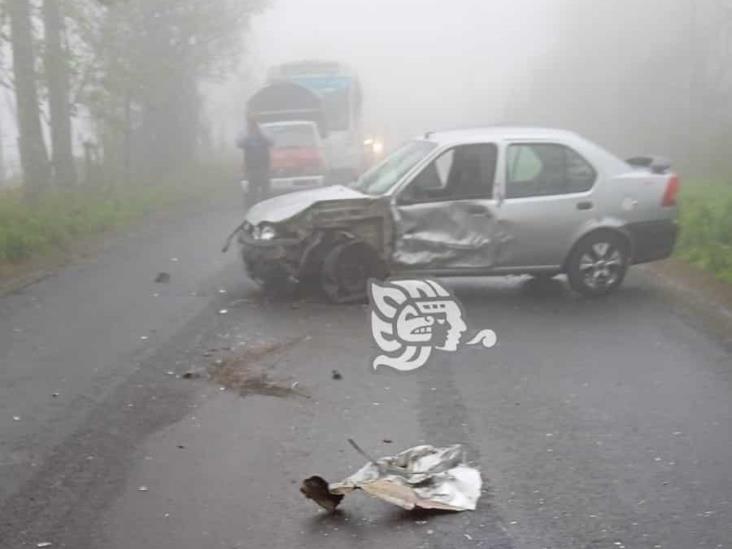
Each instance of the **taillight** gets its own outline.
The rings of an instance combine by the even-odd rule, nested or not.
[[[672,175],[669,179],[663,196],[662,203],[661,202],[662,207],[673,207],[677,205],[677,197],[680,190],[680,178],[676,175]]]

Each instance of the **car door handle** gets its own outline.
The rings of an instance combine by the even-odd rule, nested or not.
[[[594,206],[592,202],[590,201],[583,201],[577,203],[577,209],[580,210],[591,210]]]

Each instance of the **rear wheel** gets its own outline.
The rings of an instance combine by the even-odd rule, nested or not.
[[[373,278],[382,279],[386,277],[387,270],[383,261],[373,248],[362,242],[352,241],[336,245],[327,255],[324,261],[321,276],[321,282],[322,288],[329,300],[335,303],[348,303],[361,302],[366,299],[368,281]]]
[[[627,272],[629,260],[628,245],[622,237],[609,232],[598,232],[585,238],[578,243],[570,256],[567,266],[567,274],[571,288],[582,295],[593,297],[609,294],[616,290],[622,283]]]

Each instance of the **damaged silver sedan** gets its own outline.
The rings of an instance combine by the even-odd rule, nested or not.
[[[585,295],[603,295],[620,287],[629,265],[666,258],[672,253],[677,237],[677,195],[680,182],[666,161],[652,157],[639,157],[625,162],[572,132],[531,128],[492,128],[428,134],[403,146],[348,187],[340,185],[276,197],[253,206],[237,232],[243,258],[250,277],[266,289],[280,291],[284,287],[307,282],[317,283],[332,301],[340,303],[365,299],[367,280],[394,275],[445,276],[486,276],[523,274],[549,278],[565,272],[573,289]]]

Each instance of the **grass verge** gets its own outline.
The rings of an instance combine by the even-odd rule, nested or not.
[[[196,168],[183,177],[173,177],[152,185],[133,184],[125,186],[86,187],[66,192],[48,192],[31,205],[24,200],[20,189],[0,191],[0,271],[12,271],[13,266],[25,263],[36,257],[68,250],[76,241],[129,225],[150,213],[217,192],[227,180],[220,168]]]
[[[691,181],[683,187],[681,198],[681,213],[680,220],[682,233],[677,250],[677,256],[704,270],[709,272],[725,282],[732,283],[732,182],[722,181],[713,182]]]

